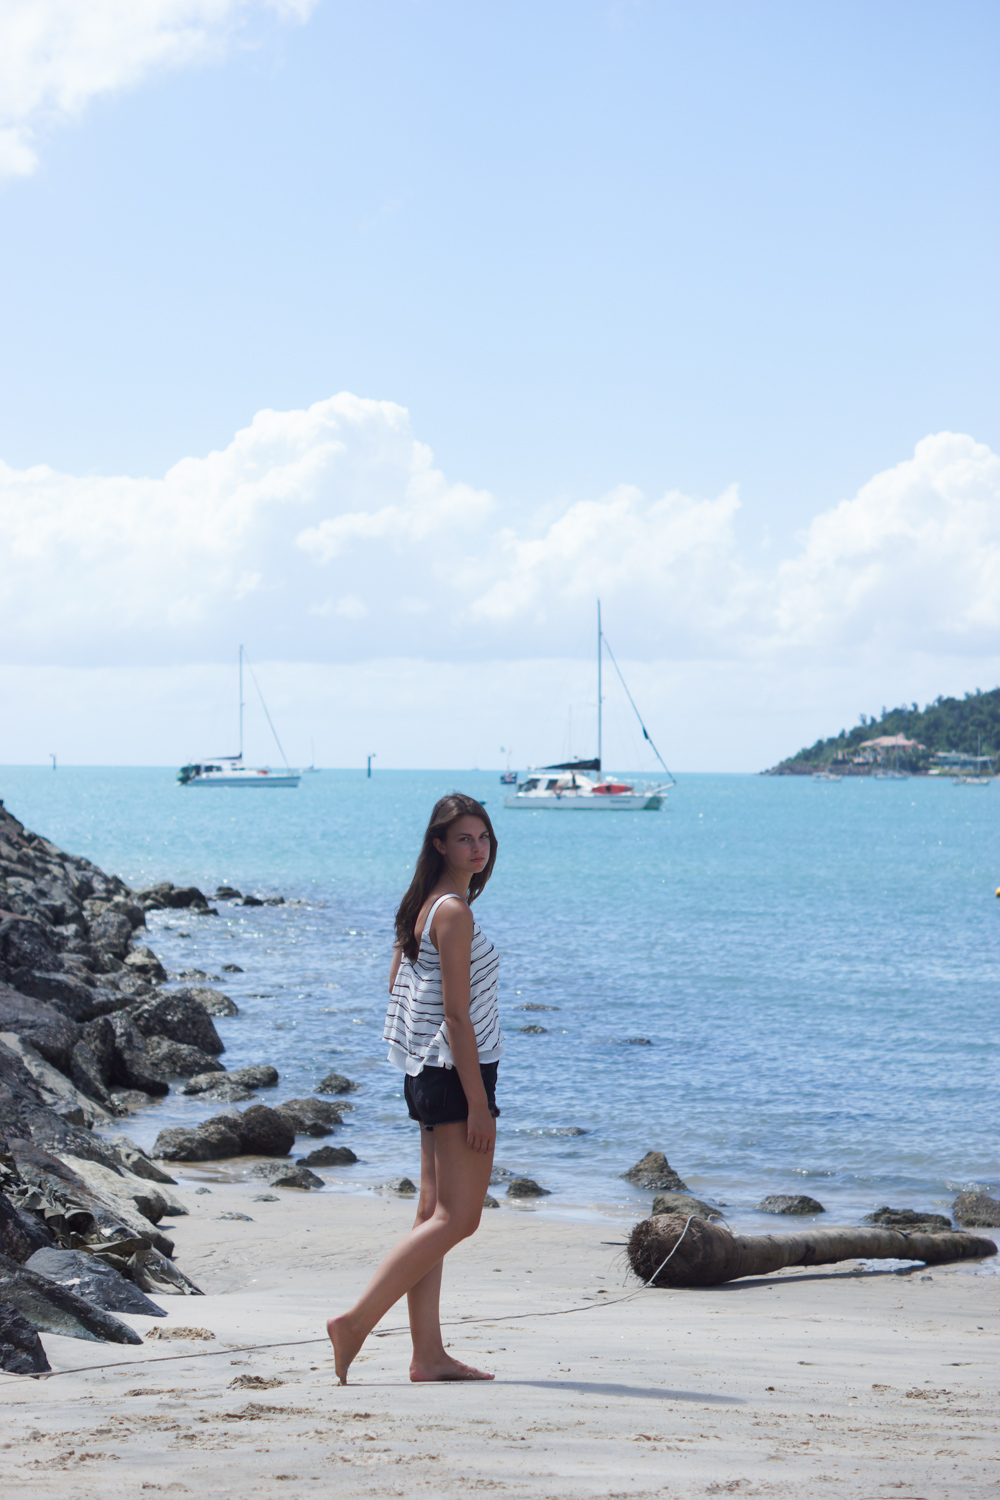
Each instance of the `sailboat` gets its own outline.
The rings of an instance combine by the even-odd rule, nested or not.
[[[295,788],[299,785],[300,773],[290,768],[244,647],[240,644],[238,669],[239,679],[239,754],[214,756],[201,763],[193,763],[183,766],[178,773],[177,780],[183,786],[215,787]],[[275,770],[269,767],[251,767],[243,765],[243,715],[244,711],[243,676],[244,659],[256,688],[269,725],[285,764],[285,771]]]
[[[658,810],[665,800],[669,787],[676,784],[645,726],[618,665],[602,631],[600,600],[597,609],[597,755],[590,760],[575,759],[531,770],[513,793],[505,798],[506,808],[602,811]],[[602,776],[602,662],[605,648],[637,717],[645,739],[652,749],[668,778],[667,782],[641,785],[622,781],[610,775]]]

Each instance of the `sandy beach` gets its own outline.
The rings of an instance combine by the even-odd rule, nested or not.
[[[942,1500],[977,1500],[1000,1492],[997,1385],[1000,1279],[965,1268],[876,1273],[852,1264],[685,1292],[644,1289],[625,1273],[622,1244],[630,1221],[609,1216],[574,1220],[509,1205],[485,1212],[480,1233],[449,1257],[443,1305],[453,1352],[496,1372],[495,1383],[417,1387],[407,1381],[408,1339],[397,1307],[363,1350],[346,1388],[335,1383],[331,1348],[321,1337],[324,1316],[352,1299],[384,1249],[412,1220],[412,1199],[282,1191],[260,1203],[261,1184],[227,1183],[206,1172],[207,1195],[189,1178],[176,1189],[191,1212],[171,1225],[180,1263],[207,1295],[163,1298],[167,1319],[128,1318],[149,1340],[142,1350],[44,1335],[55,1378],[2,1381],[4,1475],[20,1494],[59,1499],[168,1493],[226,1497],[335,1490],[339,1496],[465,1495],[471,1490],[530,1497],[757,1495]],[[163,1339],[170,1327],[206,1330],[212,1337]]]

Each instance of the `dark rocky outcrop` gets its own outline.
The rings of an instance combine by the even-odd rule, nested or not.
[[[149,1055],[145,1037],[125,1012],[117,1012],[107,1018],[112,1026],[115,1038],[112,1068],[112,1083],[120,1087],[140,1090],[148,1094],[163,1095],[169,1092],[169,1085],[154,1065]]]
[[[330,1101],[310,1098],[288,1100],[276,1106],[276,1111],[285,1119],[296,1135],[319,1137],[328,1135],[343,1122],[341,1108]]]
[[[13,1307],[37,1331],[54,1333],[81,1339],[129,1344],[142,1344],[142,1338],[130,1328],[68,1287],[62,1285],[0,1254],[0,1303]]]
[[[294,1130],[277,1111],[261,1105],[252,1105],[246,1111],[215,1116],[196,1127],[174,1127],[160,1132],[154,1147],[154,1154],[159,1158],[172,1161],[222,1160],[244,1155],[287,1156],[294,1143]]]
[[[73,1050],[82,1037],[81,1028],[61,1010],[49,1002],[26,995],[0,980],[0,1033],[12,1032],[28,1041],[47,1061],[69,1077]]]
[[[44,1373],[51,1368],[36,1330],[28,1320],[12,1306],[0,1301],[0,1369],[15,1375],[28,1375]]]
[[[201,1003],[182,993],[161,993],[128,1007],[128,1018],[140,1033],[147,1038],[154,1036],[163,1037],[213,1056],[221,1054],[225,1049],[211,1018]]]
[[[146,1039],[148,1056],[155,1070],[165,1077],[189,1077],[210,1072],[225,1074],[224,1066],[218,1059],[197,1047],[184,1044],[165,1037],[154,1035]]]
[[[209,1016],[232,1017],[239,1015],[239,1008],[231,998],[223,993],[214,989],[202,986],[188,986],[169,992],[174,998],[196,1002]]]
[[[682,1214],[686,1217],[691,1215],[711,1221],[723,1220],[725,1216],[719,1210],[689,1194],[677,1192],[666,1192],[654,1197],[651,1211],[653,1216],[664,1214]]]
[[[924,1213],[908,1209],[895,1209],[884,1206],[863,1218],[863,1223],[911,1232],[932,1233],[952,1230],[951,1220],[945,1216],[928,1212]]]
[[[336,1072],[331,1072],[317,1084],[315,1091],[320,1094],[330,1094],[335,1095],[348,1093],[358,1090],[359,1084]]]
[[[650,1150],[639,1162],[622,1174],[624,1179],[642,1188],[657,1190],[668,1190],[678,1192],[687,1192],[687,1186],[671,1167],[665,1155],[661,1152]]]
[[[19,1210],[6,1196],[0,1193],[0,1251],[19,1263],[26,1263],[35,1252],[54,1244],[54,1237],[39,1219],[27,1212]]]
[[[272,1186],[296,1188],[306,1190],[324,1187],[323,1179],[301,1163],[265,1163],[253,1168],[250,1175],[256,1178],[261,1178]]]
[[[806,1195],[769,1195],[756,1205],[756,1211],[779,1215],[808,1215],[826,1212],[824,1207],[816,1200]]]
[[[507,1190],[507,1196],[517,1198],[527,1198],[551,1195],[549,1190],[544,1189],[534,1180],[527,1177],[520,1176],[510,1179]]]
[[[226,1082],[246,1090],[275,1087],[279,1081],[279,1074],[273,1066],[261,1064],[247,1066],[229,1071],[226,1075]],[[193,1095],[215,1090],[220,1083],[216,1072],[204,1072],[190,1077],[181,1092]]]
[[[37,1251],[27,1263],[28,1268],[83,1297],[92,1304],[109,1312],[165,1317],[167,1313],[116,1269],[98,1257],[81,1252],[51,1247]]]
[[[356,1155],[350,1148],[325,1146],[316,1149],[301,1159],[301,1165],[308,1167],[335,1166],[351,1165],[359,1161]]]
[[[956,1222],[961,1225],[971,1227],[1000,1227],[1000,1202],[986,1194],[968,1191],[961,1193],[956,1197],[952,1210]]]
[[[176,887],[170,882],[162,882],[134,894],[144,910],[185,909],[206,912],[210,910],[209,904],[203,893],[195,887]]]

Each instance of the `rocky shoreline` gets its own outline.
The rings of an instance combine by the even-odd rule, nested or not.
[[[329,1136],[343,1121],[355,1083],[335,1072],[318,1082],[313,1097],[284,1100],[273,1107],[255,1102],[258,1091],[277,1087],[279,1074],[266,1062],[228,1072],[220,1059],[225,1050],[213,1018],[238,1015],[236,1004],[221,992],[199,984],[167,989],[168,974],[141,937],[148,911],[185,908],[208,916],[216,910],[201,890],[164,883],[139,891],[26,829],[0,804],[0,1370],[37,1374],[49,1368],[38,1332],[134,1343],[136,1334],[113,1313],[141,1311],[163,1317],[152,1296],[201,1294],[174,1261],[174,1242],[158,1227],[165,1218],[188,1214],[165,1164],[255,1158],[249,1173],[267,1187],[310,1189],[325,1185],[314,1170],[356,1162],[350,1148],[325,1145],[293,1161],[296,1139]],[[162,1129],[150,1154],[114,1129],[116,1122],[172,1091],[228,1106],[207,1121]],[[724,1207],[694,1198],[661,1152],[651,1152],[623,1175],[636,1186],[658,1193],[651,1212],[724,1219]],[[962,1226],[1000,1226],[1000,1202],[968,1193],[956,1200],[953,1215]],[[940,1232],[952,1225],[945,1217],[885,1208],[872,1221],[912,1232]],[[497,1167],[493,1178],[512,1199],[548,1196],[537,1182]],[[786,1215],[816,1215],[824,1206],[802,1196],[765,1199],[758,1211]],[[211,899],[257,906],[266,901],[225,886]],[[410,1193],[414,1186],[403,1179],[387,1186]]]

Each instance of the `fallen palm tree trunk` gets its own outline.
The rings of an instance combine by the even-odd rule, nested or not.
[[[689,1220],[680,1215],[660,1215],[642,1221],[633,1228],[628,1244],[628,1256],[632,1269],[644,1282],[660,1287],[687,1288],[714,1286],[740,1277],[765,1275],[788,1266],[814,1266],[848,1260],[891,1258],[937,1264],[997,1254],[997,1245],[988,1239],[963,1233],[915,1233],[879,1228],[818,1229],[769,1235],[736,1235],[719,1225],[694,1217]]]

